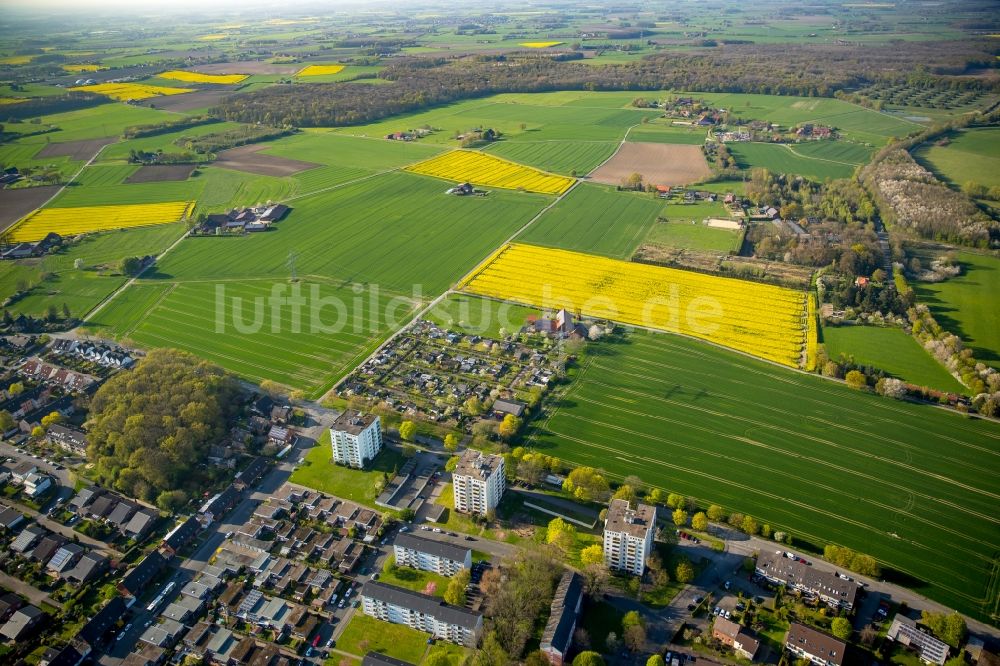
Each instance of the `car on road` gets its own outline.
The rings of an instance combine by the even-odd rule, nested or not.
[[[475,541],[476,539],[474,537],[470,536],[465,536],[465,540],[468,541]]]
[[[427,531],[431,529],[429,526],[423,525],[419,527],[421,528],[420,529],[424,531]]]
[[[409,531],[409,527],[405,525],[404,525],[400,527],[399,532],[405,532]]]
[[[333,648],[336,644],[334,639],[330,638],[324,646],[328,649]]]
[[[730,590],[731,586],[731,581],[727,580],[724,584],[724,589],[729,590]]]
[[[118,635],[116,639],[118,641],[123,640],[129,630],[130,630],[133,624],[129,623],[124,628]]]
[[[433,528],[433,530],[434,533],[441,533],[444,531],[440,528],[436,528],[437,527]]]
[[[378,580],[379,576],[380,575],[376,572],[371,574],[371,580]]]
[[[225,535],[226,540],[227,539],[231,539],[233,537],[234,533],[233,531],[227,531]]]

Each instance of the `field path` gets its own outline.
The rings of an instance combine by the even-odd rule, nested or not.
[[[780,144],[785,146],[790,152],[800,158],[805,159],[827,162],[841,165],[857,167],[861,165],[861,163],[854,163],[835,160],[807,155],[795,151],[791,144]]]

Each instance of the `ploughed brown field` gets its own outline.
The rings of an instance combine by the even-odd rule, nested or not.
[[[261,144],[237,147],[219,152],[213,166],[262,175],[279,177],[290,176],[303,171],[321,166],[320,164],[259,153],[268,146]]]
[[[144,106],[161,110],[176,112],[185,112],[214,106],[218,104],[226,97],[233,94],[235,87],[231,86],[216,86],[215,89],[181,94],[157,96],[141,101]]]
[[[590,174],[589,180],[610,185],[619,185],[634,172],[643,175],[643,182],[655,185],[673,186],[693,183],[711,175],[711,173],[700,146],[657,143],[625,142],[611,159]]]
[[[92,139],[53,143],[48,143],[36,154],[36,158],[58,157],[65,156],[76,161],[87,161],[94,157],[105,145],[118,141],[116,137],[103,137]]]
[[[4,231],[12,224],[27,214],[39,207],[57,192],[61,186],[51,185],[26,188],[10,189],[0,189],[0,231]]]
[[[195,166],[188,164],[179,164],[177,165],[145,165],[141,167],[124,181],[127,183],[139,183],[173,181],[182,181],[188,179]]]

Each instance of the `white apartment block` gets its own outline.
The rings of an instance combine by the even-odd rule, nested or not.
[[[393,545],[396,564],[422,570],[429,571],[445,576],[453,576],[460,570],[464,568],[471,569],[472,563],[472,553],[471,549],[444,542],[428,539],[405,532],[398,534]]]
[[[483,624],[482,614],[460,607],[450,605],[435,597],[375,581],[368,581],[363,587],[361,593],[362,609],[365,614],[383,621],[406,625],[413,629],[431,634],[435,638],[472,648],[476,647]]]
[[[603,546],[605,561],[609,568],[641,576],[644,571],[647,558],[651,552],[656,522],[656,510],[653,506],[638,504],[633,508],[627,500],[615,499],[611,501],[605,522]]]
[[[452,475],[455,510],[460,512],[485,516],[490,511],[497,507],[505,491],[506,485],[504,460],[502,456],[485,454],[468,448],[462,455]]]
[[[345,410],[334,422],[330,430],[332,451],[332,456],[335,463],[361,469],[379,453],[382,447],[382,437],[380,419],[377,415],[365,415],[353,410]]]

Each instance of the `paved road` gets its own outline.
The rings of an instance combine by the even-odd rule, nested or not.
[[[5,588],[25,597],[33,604],[37,606],[43,603],[62,608],[63,604],[52,599],[48,594],[17,578],[11,576],[3,572],[0,572],[0,586]]]

